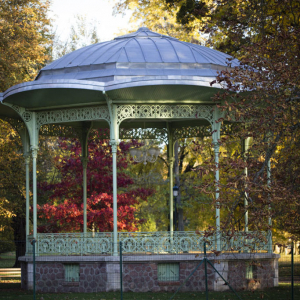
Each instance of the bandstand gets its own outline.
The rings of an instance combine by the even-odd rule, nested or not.
[[[177,261],[183,269],[183,262],[196,261],[194,253],[203,251],[203,236],[192,232],[179,232],[173,230],[173,183],[174,143],[178,138],[212,136],[216,164],[218,164],[220,134],[227,129],[218,121],[222,116],[216,105],[210,98],[217,92],[222,91],[220,86],[211,87],[210,83],[216,78],[217,72],[228,68],[228,55],[205,47],[180,41],[174,38],[156,33],[142,27],[136,32],[118,37],[111,41],[91,45],[66,55],[43,68],[34,81],[21,84],[12,87],[0,95],[0,117],[14,126],[19,133],[23,142],[26,172],[26,232],[28,240],[26,256],[21,258],[22,264],[22,284],[24,288],[32,289],[32,260],[30,239],[36,240],[38,270],[47,263],[47,268],[59,268],[58,272],[64,272],[64,264],[78,261],[78,255],[85,269],[90,261],[98,261],[105,265],[107,261],[118,261],[118,243],[123,242],[123,250],[130,262],[130,256],[142,253],[139,263],[147,265],[149,260],[146,254],[156,255],[156,262]],[[170,183],[170,232],[138,232],[130,233],[117,231],[117,148],[120,139],[135,138],[139,136],[141,127],[146,138],[154,138],[159,135],[167,137]],[[75,136],[79,138],[82,146],[83,184],[83,204],[84,216],[82,233],[45,234],[37,233],[37,195],[36,162],[38,154],[39,134],[61,136]],[[114,223],[113,232],[93,233],[87,232],[87,184],[86,175],[88,164],[87,140],[92,129],[108,128],[110,133],[109,139],[112,151],[113,171],[113,215]],[[268,279],[268,286],[277,285],[276,264],[278,257],[272,253],[272,240],[270,234],[266,234],[266,242],[252,241],[244,235],[237,235],[229,241],[219,233],[220,227],[220,208],[216,208],[216,234],[211,239],[210,250],[222,251],[236,248],[240,253],[239,262],[248,260],[247,255],[254,243],[258,253],[252,254],[270,267],[265,268],[272,274],[272,280]],[[29,236],[29,170],[30,160],[32,160],[33,233]],[[221,269],[225,278],[230,278],[229,271],[233,257],[218,257],[222,265]],[[118,288],[108,278],[115,278],[117,270],[110,271],[107,266],[107,283],[103,290],[114,290]],[[62,285],[40,284],[40,291],[63,291],[58,287]],[[212,280],[211,287],[215,290],[227,289],[217,277]],[[79,281],[78,285],[72,286],[72,291],[90,291],[96,287],[84,289]],[[231,60],[231,68],[239,65],[238,60]],[[248,217],[246,213],[245,218],[245,231],[248,232]],[[219,171],[215,172],[215,181],[219,182]],[[216,190],[216,200],[220,196]],[[134,287],[127,290],[140,290]]]

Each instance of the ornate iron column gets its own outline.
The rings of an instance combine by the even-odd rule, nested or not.
[[[170,218],[170,233],[173,233],[174,229],[173,222],[174,213],[173,212],[173,188],[174,184],[173,179],[174,159],[174,151],[173,136],[173,132],[171,127],[168,122],[167,124],[168,134],[168,151],[169,171],[169,191],[170,195],[169,202],[169,206],[170,212],[169,210]]]
[[[119,128],[118,109],[117,105],[113,105],[111,100],[107,98],[107,102],[111,118],[110,127],[110,143],[112,150],[112,154],[113,188],[113,244],[114,242],[113,249],[113,255],[118,256],[118,236],[117,217],[117,213],[118,209],[117,204],[117,150],[119,142]]]
[[[87,169],[88,157],[82,157],[81,160],[83,168],[83,232],[86,233],[87,233]]]
[[[271,163],[270,159],[268,159],[267,164],[267,184],[270,189],[271,186]],[[272,253],[272,233],[271,229],[269,229],[268,234],[268,252],[271,253]],[[272,220],[270,216],[268,220],[268,224],[271,228],[272,224]],[[269,204],[269,210],[271,210],[271,206]]]
[[[117,222],[117,209],[118,211],[117,202],[117,153],[118,141],[114,140],[111,140],[110,143],[112,150],[112,154],[113,174],[113,231],[114,255],[118,255],[118,250],[117,237],[118,233]]]
[[[82,152],[81,160],[83,168],[83,232],[87,234],[87,173],[88,153],[88,137],[92,126],[92,122],[84,122],[81,128],[77,130],[81,144]]]
[[[30,162],[30,156],[29,154],[25,154],[24,157],[25,162],[26,176],[26,241],[27,243],[27,238],[29,234],[29,203],[30,199],[29,194],[29,181],[30,172],[29,168]]]
[[[248,195],[246,191],[245,191],[244,198],[245,216],[244,214],[245,226],[245,232],[248,232]],[[249,147],[250,138],[248,137],[242,141],[242,150],[244,158],[244,161],[246,161],[246,157]],[[248,175],[248,170],[246,166],[244,169],[244,171],[245,179]],[[245,190],[247,187],[245,184],[245,186]]]
[[[219,145],[220,136],[221,122],[217,122],[220,117],[220,113],[216,106],[214,109],[214,115],[212,127],[213,131],[212,135],[213,141],[214,152],[216,169],[215,174],[215,179],[216,189],[215,193],[216,205],[216,239],[217,251],[221,251],[221,244],[220,223],[220,209],[218,200],[219,198],[219,151],[220,143]]]
[[[33,193],[33,238],[36,239],[37,237],[37,180],[36,176],[37,172],[36,165],[37,159],[38,147],[36,146],[31,146],[32,161],[33,171],[33,189],[32,187]]]

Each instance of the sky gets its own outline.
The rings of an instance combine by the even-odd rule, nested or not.
[[[52,0],[49,15],[53,20],[54,29],[61,39],[69,37],[71,25],[74,24],[76,15],[86,16],[88,20],[91,20],[92,22],[97,24],[98,35],[101,41],[105,41],[113,39],[121,30],[128,27],[130,13],[128,13],[123,17],[120,15],[116,16],[112,16],[113,6],[116,0]]]

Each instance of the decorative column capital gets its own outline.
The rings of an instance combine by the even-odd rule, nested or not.
[[[112,153],[117,153],[117,148],[119,144],[120,143],[116,140],[110,140],[110,144],[112,149]]]
[[[30,163],[30,156],[31,155],[27,154],[25,156],[24,154],[25,165],[29,165]]]
[[[220,143],[219,141],[214,141],[212,142],[214,150],[215,153],[219,153]]]
[[[32,158],[35,159],[37,158],[37,154],[38,154],[39,147],[35,146],[33,146],[29,149],[31,149]]]
[[[82,165],[84,169],[87,169],[88,159],[88,157],[81,157],[81,159]]]

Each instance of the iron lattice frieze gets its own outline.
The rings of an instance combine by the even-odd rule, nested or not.
[[[206,105],[117,105],[117,124],[119,124],[126,119],[204,119],[208,121],[212,124],[214,119],[213,116],[213,110],[212,106]]]
[[[40,127],[39,134],[43,136],[51,136],[60,137],[77,138],[78,136],[74,127],[69,126],[65,126],[56,124],[48,124]]]
[[[211,137],[212,133],[212,131],[211,126],[195,126],[191,127],[186,127],[178,129],[175,129],[173,134],[174,140],[178,140],[182,138],[193,138],[197,137],[201,138],[206,137]]]
[[[71,122],[80,121],[105,120],[110,123],[110,116],[109,111],[107,106],[98,106],[94,107],[80,108],[64,109],[51,111],[41,112],[37,112],[36,120],[38,128],[39,127],[45,124],[58,123]]]
[[[216,235],[206,237],[205,232],[184,231],[182,232],[177,231],[173,232],[118,232],[118,243],[122,242],[123,253],[144,253],[155,254],[178,253],[198,253],[204,251],[204,242],[206,242],[208,251],[212,251],[216,250]],[[41,233],[37,234],[36,245],[36,255],[91,255],[112,254],[113,248],[113,233],[105,232],[90,233]],[[252,251],[259,252],[268,250],[267,233],[263,232],[237,232],[232,235],[228,236],[221,235],[221,251],[228,251],[247,252]],[[32,253],[32,247],[28,247],[27,254]]]
[[[162,129],[154,128],[148,128],[144,129],[140,128],[129,128],[131,129],[124,128],[120,128],[120,133],[119,135],[121,139],[139,139],[144,140],[149,139],[153,139],[157,140],[166,144],[168,143],[168,132],[166,128],[160,128]]]

